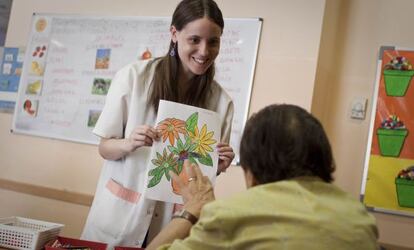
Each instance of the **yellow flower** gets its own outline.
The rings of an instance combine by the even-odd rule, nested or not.
[[[179,137],[179,133],[181,133],[185,135],[187,134],[186,125],[184,121],[178,119],[172,118],[168,118],[162,121],[161,121],[157,127],[157,129],[161,132],[162,136],[163,142],[165,142],[167,138],[168,138],[171,145],[174,145],[176,139],[180,138]]]
[[[189,133],[190,137],[195,145],[196,146],[195,150],[196,152],[202,154],[200,155],[206,156],[207,152],[213,152],[213,148],[209,146],[217,142],[213,139],[212,138],[214,134],[213,131],[211,131],[207,133],[207,127],[205,123],[199,133],[198,126],[195,126],[194,133],[190,132]]]

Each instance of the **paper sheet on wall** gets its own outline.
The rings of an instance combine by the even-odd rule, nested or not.
[[[199,165],[202,172],[214,183],[218,162],[218,154],[215,149],[217,144],[220,140],[220,119],[217,113],[212,111],[168,101],[160,100],[159,109],[156,122],[157,126],[157,130],[161,133],[161,139],[153,144],[151,154],[150,163],[148,167],[145,196],[146,198],[182,204],[179,188],[169,175],[169,171],[175,172],[184,182],[188,180],[187,172],[183,167],[183,162],[187,159]]]

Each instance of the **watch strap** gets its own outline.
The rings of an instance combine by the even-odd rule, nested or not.
[[[181,218],[185,219],[189,221],[194,225],[198,220],[198,218],[196,216],[184,209],[182,210],[177,214],[173,215],[172,219],[173,218]]]

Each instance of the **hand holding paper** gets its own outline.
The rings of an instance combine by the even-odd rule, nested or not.
[[[221,172],[225,172],[228,167],[229,167],[235,156],[235,154],[232,147],[226,143],[221,142],[217,144],[217,149],[219,156],[219,162],[217,172],[217,174],[220,174]]]
[[[135,128],[131,133],[127,140],[128,142],[129,152],[135,151],[138,148],[144,146],[152,146],[153,142],[154,141],[159,140],[160,137],[158,131],[154,128],[148,125],[140,125]]]

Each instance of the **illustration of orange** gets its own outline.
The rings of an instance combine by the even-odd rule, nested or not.
[[[152,54],[148,49],[147,47],[146,52],[145,50],[141,56],[142,61],[143,60],[150,59],[152,56]]]
[[[47,25],[47,21],[43,18],[41,18],[37,20],[35,27],[37,32],[41,32],[44,31]]]

